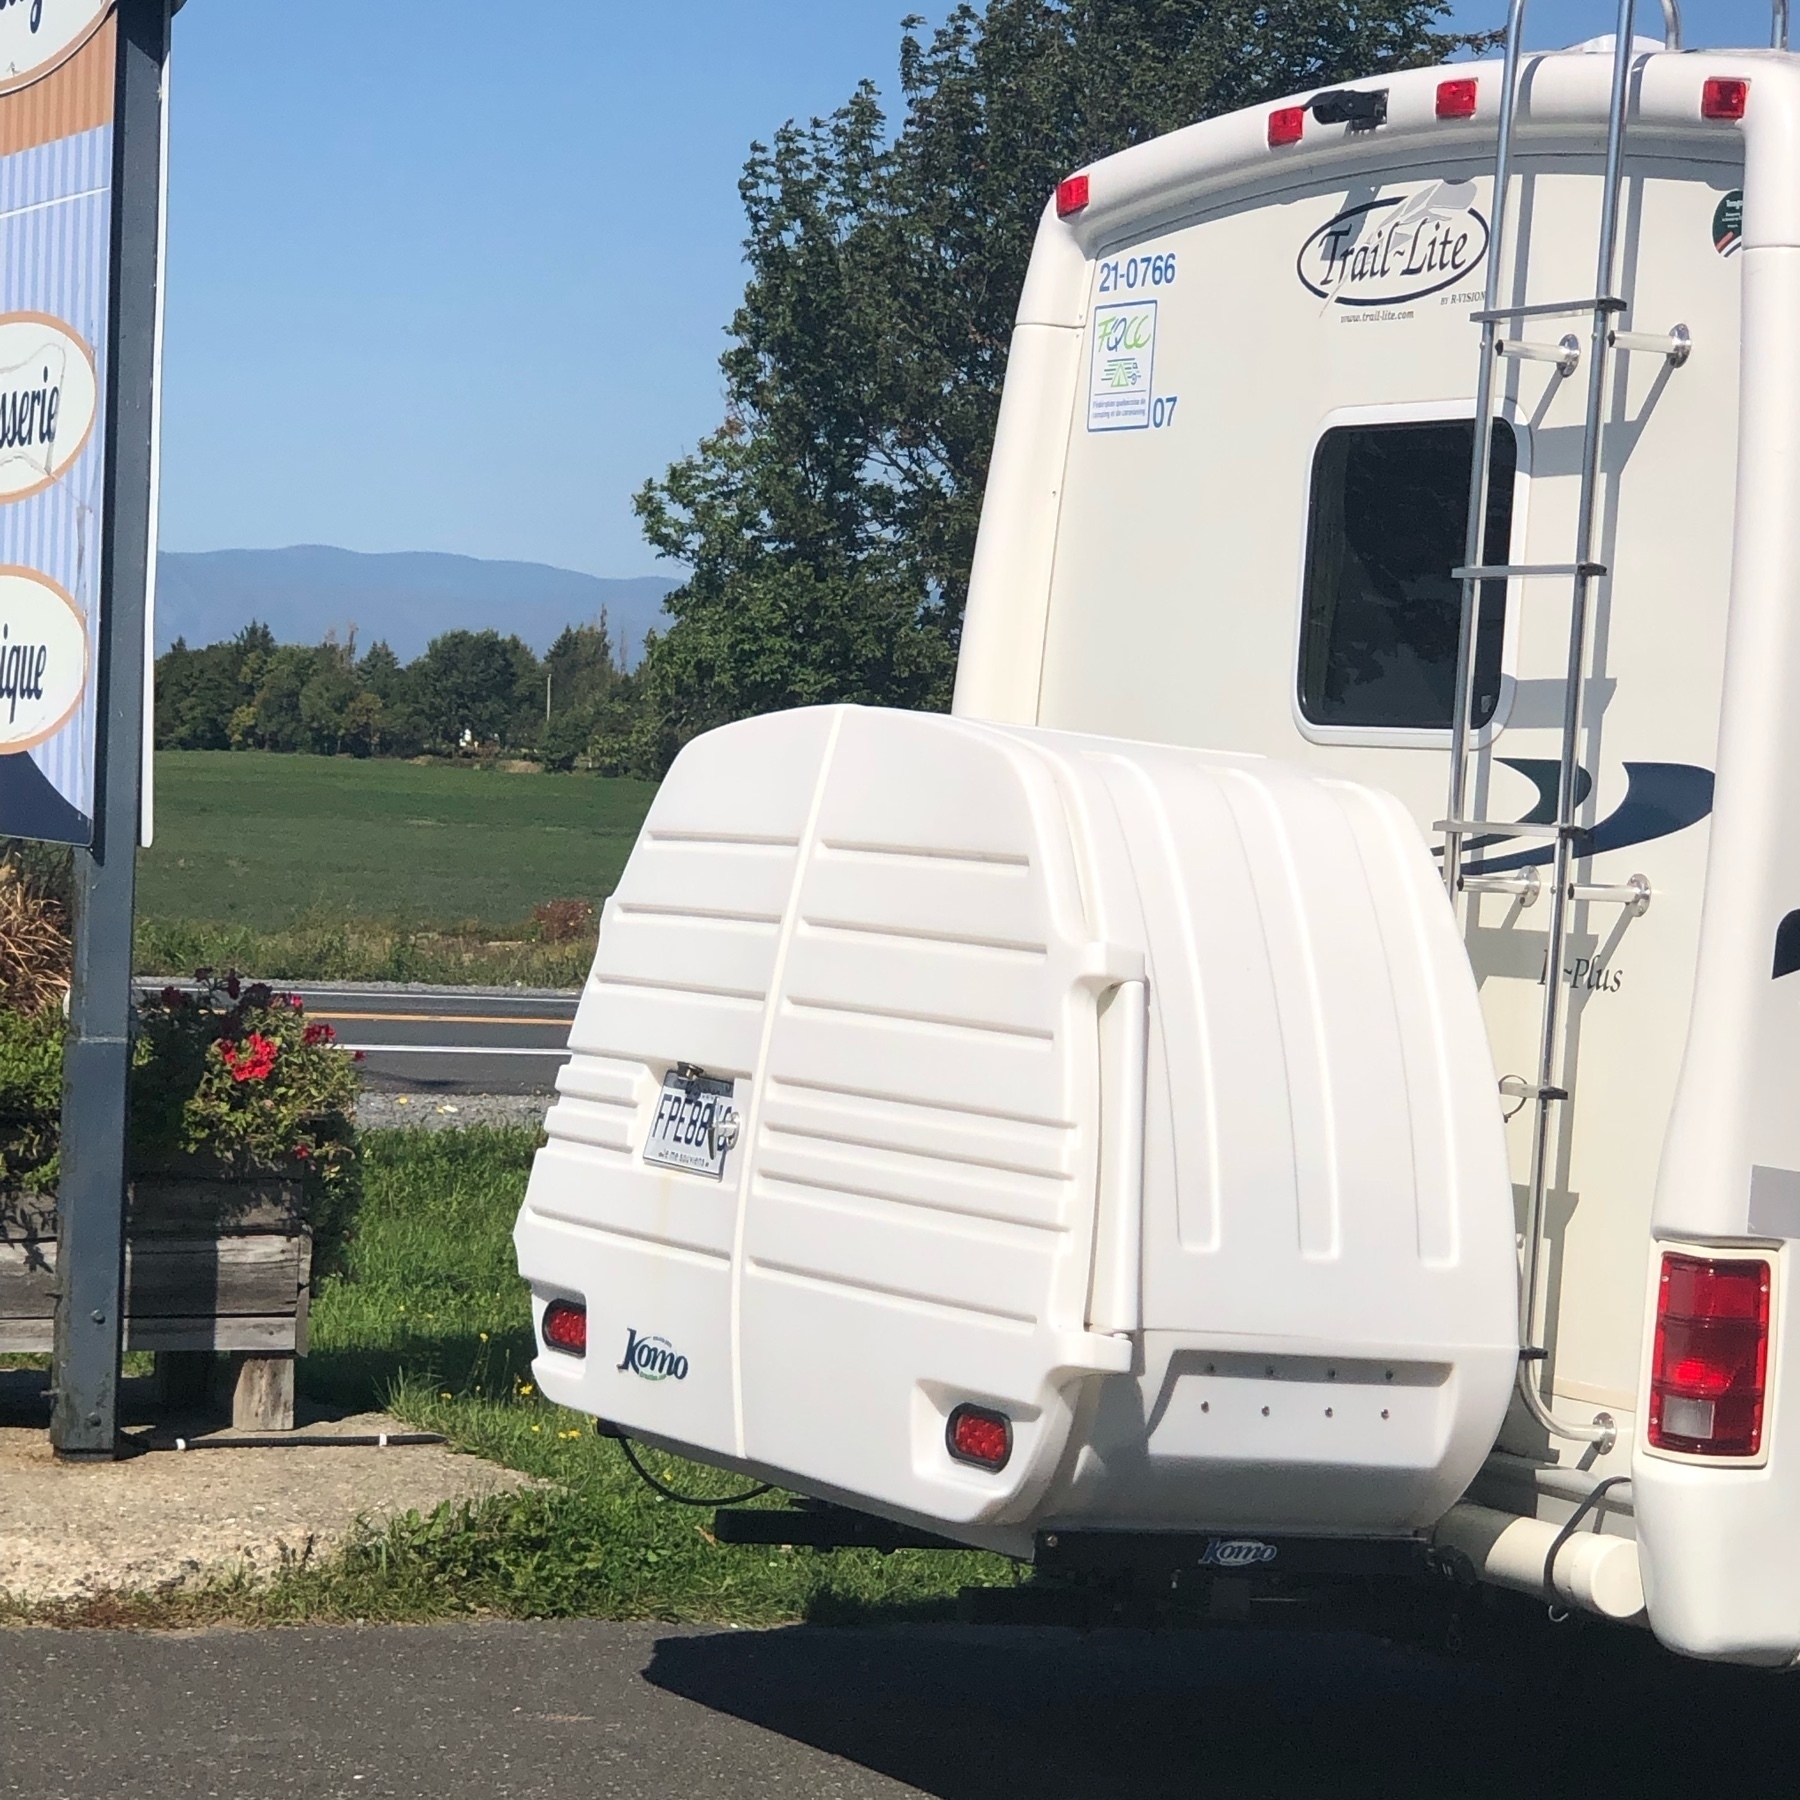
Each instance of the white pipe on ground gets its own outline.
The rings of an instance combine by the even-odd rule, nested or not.
[[[1546,1561],[1559,1535],[1560,1526],[1465,1502],[1454,1506],[1433,1532],[1434,1545],[1466,1554],[1480,1579],[1557,1604],[1571,1605],[1617,1621],[1637,1619],[1644,1611],[1644,1595],[1636,1544],[1630,1539],[1580,1529],[1557,1551],[1550,1588],[1545,1585]]]

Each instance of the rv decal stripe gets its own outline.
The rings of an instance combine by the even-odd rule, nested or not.
[[[1709,816],[1713,805],[1714,772],[1697,766],[1675,763],[1624,763],[1628,783],[1626,795],[1614,812],[1591,828],[1577,833],[1571,842],[1575,857],[1584,858],[1657,840],[1692,826]],[[1554,846],[1546,845],[1505,857],[1465,862],[1464,874],[1492,874],[1552,863]],[[1530,764],[1503,759],[1538,783],[1542,795],[1542,783]],[[1524,822],[1538,822],[1535,808]]]
[[[1790,911],[1779,922],[1775,934],[1772,979],[1778,979],[1800,968],[1800,911]]]

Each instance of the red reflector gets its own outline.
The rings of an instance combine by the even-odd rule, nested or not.
[[[1447,80],[1439,83],[1436,90],[1436,116],[1441,119],[1474,117],[1477,109],[1478,81],[1473,78]]]
[[[1279,147],[1300,141],[1303,135],[1306,112],[1305,107],[1285,107],[1272,110],[1268,117],[1267,140],[1270,147]]]
[[[993,1471],[1003,1468],[1010,1457],[1012,1438],[1010,1422],[1003,1414],[964,1403],[951,1412],[946,1431],[947,1449],[954,1459]]]
[[[1648,1433],[1651,1446],[1702,1456],[1754,1457],[1761,1449],[1770,1317],[1771,1270],[1764,1260],[1715,1260],[1665,1253],[1662,1262],[1652,1364]]]
[[[586,1313],[585,1306],[559,1299],[551,1302],[546,1308],[542,1320],[542,1335],[547,1346],[570,1355],[584,1356],[586,1349]]]
[[[1706,79],[1703,85],[1701,104],[1702,117],[1711,120],[1732,121],[1741,120],[1745,114],[1749,84],[1745,79],[1715,77]]]
[[[1058,185],[1056,192],[1056,208],[1059,217],[1067,217],[1086,208],[1090,199],[1089,178],[1085,173],[1064,178]]]

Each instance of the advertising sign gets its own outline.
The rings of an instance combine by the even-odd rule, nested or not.
[[[86,845],[93,841],[96,741],[95,651],[98,640],[105,453],[105,395],[114,122],[115,25],[111,0],[0,0],[0,833]]]

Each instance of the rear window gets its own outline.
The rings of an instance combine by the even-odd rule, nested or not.
[[[1473,421],[1355,425],[1329,430],[1320,440],[1313,464],[1298,694],[1305,719],[1323,726],[1442,729],[1451,724],[1462,590],[1450,571],[1464,562]],[[1496,419],[1482,561],[1492,564],[1509,560],[1517,442],[1509,423]],[[1474,720],[1481,725],[1491,718],[1498,700],[1506,583],[1481,583],[1475,663]]]

